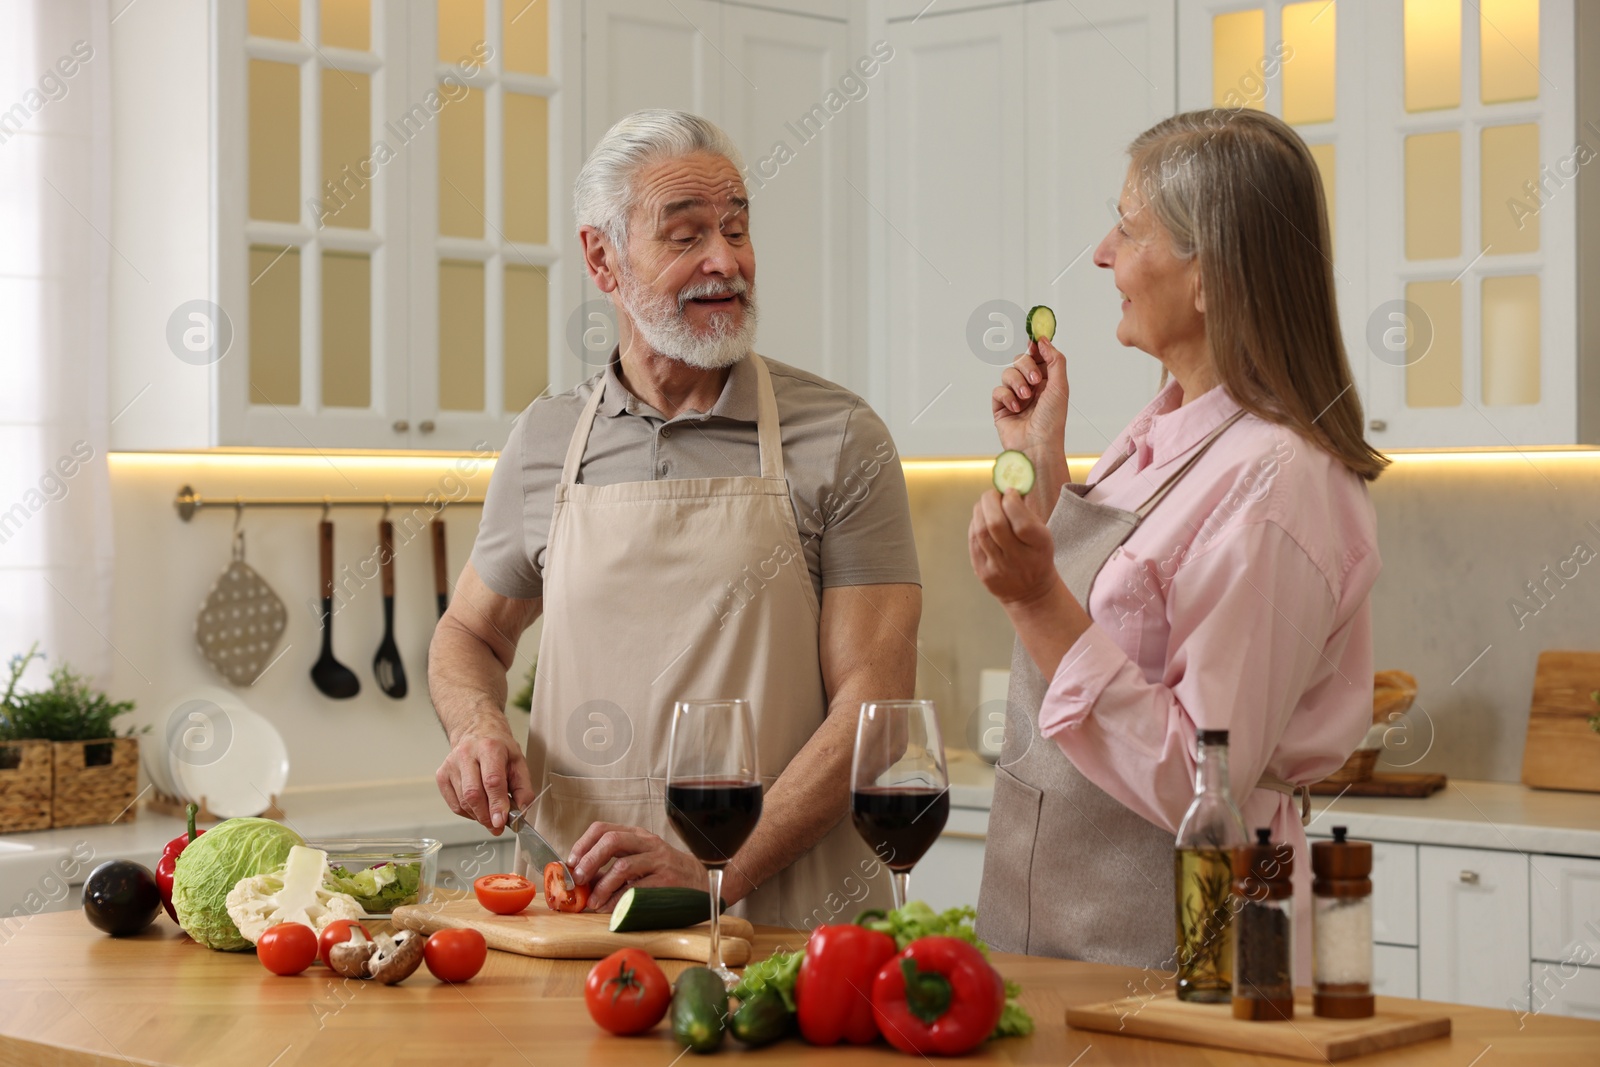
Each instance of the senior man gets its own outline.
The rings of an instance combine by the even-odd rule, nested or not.
[[[538,400],[520,415],[493,472],[476,544],[430,649],[430,693],[452,747],[436,778],[450,808],[500,833],[510,805],[537,804],[537,827],[568,857],[593,909],[605,910],[627,886],[705,886],[705,872],[666,822],[664,792],[670,719],[677,698],[749,698],[766,792],[760,823],[724,872],[723,898],[752,920],[808,926],[887,897],[887,878],[846,820],[856,710],[863,700],[909,697],[913,690],[921,590],[902,471],[886,427],[866,403],[840,386],[753,353],[757,311],[750,209],[737,151],[722,129],[690,113],[650,109],[627,116],[604,135],[576,178],[575,211],[588,274],[615,308],[620,343],[605,369],[567,393]],[[506,679],[519,636],[542,612],[544,616],[525,762],[505,719]]]

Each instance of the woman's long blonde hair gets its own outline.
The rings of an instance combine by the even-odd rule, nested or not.
[[[1324,191],[1316,163],[1302,139],[1284,121],[1255,110],[1212,109],[1176,114],[1143,133],[1130,146],[1134,187],[1169,234],[1175,254],[1185,259],[1196,255],[1205,302],[1205,333],[1218,379],[1239,406],[1263,419],[1289,427],[1316,442],[1363,479],[1374,480],[1390,461],[1365,441],[1363,411],[1353,383],[1337,315],[1331,243]]]

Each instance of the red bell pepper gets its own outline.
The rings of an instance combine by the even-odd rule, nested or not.
[[[814,1045],[833,1045],[845,1040],[853,1044],[869,1044],[878,1038],[878,1027],[873,1018],[872,985],[880,967],[897,953],[895,942],[888,934],[854,925],[823,925],[814,930],[807,944],[797,977],[795,994],[799,1029],[803,1038]]]
[[[168,842],[155,869],[155,874],[163,905],[168,915],[174,922],[178,921],[172,903],[174,872],[177,858],[192,841],[206,831],[196,830],[197,804],[190,803],[187,807],[187,832]]]
[[[932,936],[918,939],[880,969],[873,984],[872,1001],[876,1024],[889,1043],[904,1053],[960,1055],[976,1047],[992,1034],[1000,1018],[1005,1000],[1003,979],[974,945],[953,937]]]

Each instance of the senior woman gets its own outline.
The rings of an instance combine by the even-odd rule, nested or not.
[[[1325,198],[1311,153],[1286,123],[1260,112],[1212,110],[1172,116],[1135,139],[1115,225],[1096,250],[1095,263],[1111,271],[1122,300],[1117,339],[1160,360],[1165,383],[1154,399],[1111,443],[1082,485],[1071,482],[1063,451],[1069,392],[1066,359],[1049,341],[1030,345],[992,394],[1001,444],[1030,455],[1038,476],[1031,494],[988,492],[975,507],[969,538],[974,571],[1004,606],[1018,634],[979,905],[979,934],[995,948],[1171,970],[1175,959],[1173,837],[1194,792],[1197,730],[1229,730],[1231,788],[1249,832],[1263,826],[1295,848],[1299,975],[1309,976],[1309,860],[1296,789],[1337,769],[1370,725],[1373,676],[1369,594],[1381,566],[1366,485],[1388,462],[1362,438],[1363,419],[1338,326]]]

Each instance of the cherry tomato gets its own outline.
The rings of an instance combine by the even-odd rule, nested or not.
[[[592,1019],[605,1030],[618,1035],[636,1034],[653,1028],[665,1014],[672,998],[671,986],[662,970],[648,954],[634,947],[619,950],[597,963],[590,971],[585,984],[585,1002]]]
[[[547,905],[551,911],[573,913],[582,911],[590,898],[591,886],[576,883],[570,892],[566,887],[561,864],[552,862],[543,871],[545,897]]]
[[[487,947],[483,934],[471,929],[447,929],[437,931],[429,936],[424,945],[424,960],[430,972],[441,981],[455,983],[468,981],[480,971],[486,961]]]
[[[364,925],[351,920],[341,919],[329,923],[323,930],[320,937],[318,955],[324,965],[329,965],[328,955],[332,946],[350,940],[350,932],[353,927],[359,927],[370,940],[371,934]]]
[[[263,933],[257,943],[258,955],[263,965],[274,974],[282,976],[296,975],[308,968],[318,957],[318,936],[312,928],[302,923],[288,922],[272,926]]]
[[[474,881],[474,890],[480,904],[494,914],[507,915],[520,913],[531,903],[537,894],[537,887],[525,878],[514,874],[493,874],[480,877]]]

